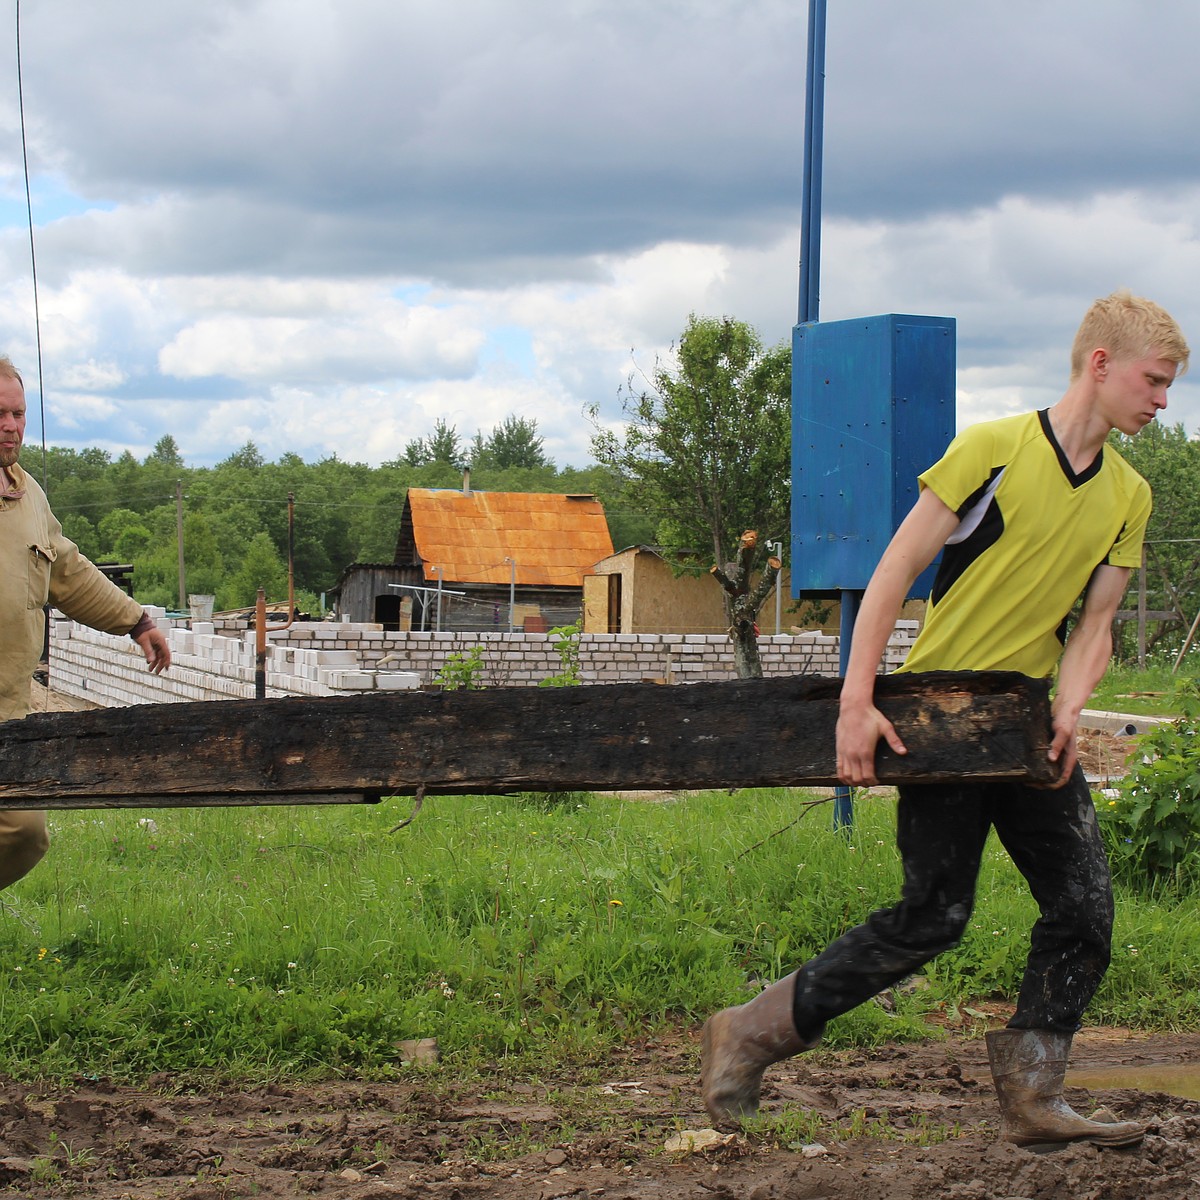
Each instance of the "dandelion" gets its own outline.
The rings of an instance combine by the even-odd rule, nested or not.
[[[623,902],[618,899],[613,898],[608,901],[608,905],[611,907],[619,907],[623,906]]]

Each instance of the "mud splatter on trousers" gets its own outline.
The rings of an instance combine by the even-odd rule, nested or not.
[[[901,902],[876,912],[799,969],[794,1009],[798,1031],[805,1037],[818,1033],[824,1022],[849,1010],[902,979],[961,939],[971,915],[981,858],[989,831],[992,827],[1030,887],[1039,909],[1012,1027],[1076,1032],[1085,1008],[1101,982],[1110,960],[1113,905],[1109,869],[1090,791],[1079,767],[1065,787],[1053,790],[1012,783],[962,783],[900,787],[896,835],[905,873]]]

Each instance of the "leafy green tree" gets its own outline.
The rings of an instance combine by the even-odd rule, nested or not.
[[[287,597],[287,577],[286,566],[267,533],[259,532],[251,541],[236,572],[227,578],[216,594],[222,609],[245,607],[255,604],[258,587],[264,587],[268,602],[274,602]]]
[[[544,451],[544,440],[537,432],[537,420],[511,415],[497,425],[486,438],[477,432],[473,441],[472,460],[473,467],[489,467],[503,472],[513,468],[539,469],[553,466]]]
[[[179,470],[184,467],[184,462],[176,441],[171,435],[167,434],[159,439],[146,461],[159,463],[171,469]]]
[[[121,561],[129,562],[134,555],[124,556],[120,547],[132,548],[138,545],[143,551],[153,540],[152,534],[145,524],[141,515],[127,508],[116,508],[103,516],[98,523],[99,554]]]
[[[738,672],[758,673],[752,614],[745,613],[737,598],[750,594],[750,573],[759,565],[767,542],[784,537],[789,524],[791,440],[790,386],[791,350],[787,342],[767,349],[751,325],[732,319],[691,315],[670,364],[658,363],[650,376],[628,382],[622,396],[628,423],[623,435],[600,430],[592,439],[593,455],[622,478],[631,507],[658,515],[657,540],[669,560],[697,574],[715,568],[723,570],[735,585],[725,596],[730,623],[738,632]],[[755,530],[758,542],[748,549],[741,536]]]
[[[435,424],[434,432],[427,438],[415,438],[408,442],[400,459],[388,465],[403,465],[418,467],[434,463],[450,464],[456,467],[461,466],[464,456],[461,438],[456,428],[440,417]]]
[[[96,528],[86,516],[76,513],[67,513],[62,518],[61,522],[65,536],[75,543],[86,557],[95,561],[100,557],[100,540]]]
[[[246,471],[256,471],[264,466],[265,461],[260,451],[252,440],[248,440],[244,445],[220,463],[218,467],[228,467],[240,469]]]
[[[427,441],[427,446],[429,461],[436,463],[444,463],[458,466],[462,463],[463,454],[461,440],[456,428],[450,425],[443,419],[439,419],[435,424],[434,432]]]
[[[1114,433],[1111,440],[1121,455],[1150,483],[1155,501],[1147,532],[1147,609],[1165,611],[1179,606],[1188,624],[1200,610],[1200,485],[1200,442],[1188,436],[1182,424],[1168,425],[1152,422],[1133,438]],[[1166,642],[1181,642],[1186,630],[1177,623],[1159,623],[1148,628],[1147,648]],[[1122,656],[1129,655],[1136,632],[1134,622],[1123,622],[1121,644]]]

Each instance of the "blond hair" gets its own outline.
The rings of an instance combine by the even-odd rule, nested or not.
[[[23,387],[23,378],[8,356],[0,355],[0,378],[15,379]]]
[[[1075,337],[1071,354],[1071,380],[1079,379],[1093,350],[1103,348],[1115,359],[1136,359],[1150,356],[1161,357],[1178,365],[1180,373],[1186,370],[1190,352],[1179,326],[1165,310],[1150,300],[1132,295],[1128,289],[1122,289],[1095,301],[1086,314]]]

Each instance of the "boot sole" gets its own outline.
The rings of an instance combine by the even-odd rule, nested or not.
[[[1140,1144],[1144,1140],[1145,1132],[1140,1132],[1119,1138],[1102,1138],[1091,1135],[1084,1135],[1075,1138],[1060,1140],[1027,1139],[1009,1138],[1010,1143],[1036,1153],[1050,1153],[1081,1143],[1091,1144],[1101,1148],[1126,1148]]]

